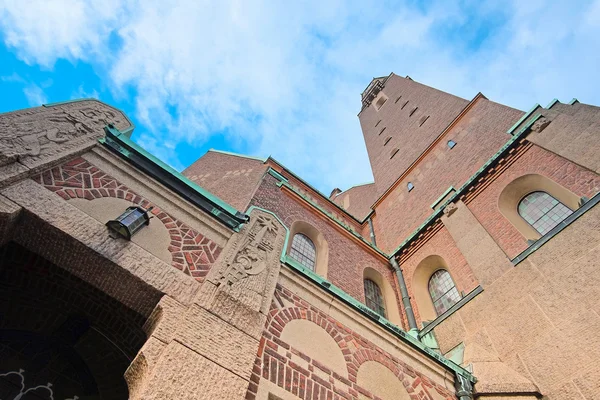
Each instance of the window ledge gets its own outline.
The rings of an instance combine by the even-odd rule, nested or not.
[[[479,285],[451,307],[445,312],[439,316],[423,328],[418,334],[418,338],[421,339],[454,313],[465,305],[475,297],[483,291],[483,288]]]
[[[600,191],[584,204],[547,233],[543,236],[534,242],[522,252],[510,261],[515,265],[518,264],[540,248],[551,239],[589,210],[591,209],[600,202]]]

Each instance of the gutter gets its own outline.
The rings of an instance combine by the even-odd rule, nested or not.
[[[231,229],[237,232],[249,219],[248,215],[240,212],[230,205],[193,182],[174,169],[146,151],[134,142],[124,133],[120,131],[111,124],[104,127],[106,137],[98,139],[104,146],[142,171],[179,195],[183,198],[204,211]]]

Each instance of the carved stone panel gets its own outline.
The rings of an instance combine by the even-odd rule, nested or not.
[[[250,222],[238,233],[233,236],[225,248],[217,264],[208,275],[207,281],[216,288],[215,297],[226,293],[237,302],[241,302],[251,310],[265,314],[268,310],[275,287],[280,265],[280,258],[286,235],[286,229],[273,214],[254,209],[250,216]]]
[[[4,114],[0,114],[0,166],[5,166],[17,162],[27,168],[31,169],[45,164],[64,155],[83,149],[87,146],[93,146],[98,138],[104,135],[103,128],[110,123],[123,130],[131,126],[130,122],[123,113],[96,100],[86,100],[52,106],[32,108]]]

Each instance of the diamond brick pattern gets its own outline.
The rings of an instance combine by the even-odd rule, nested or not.
[[[266,379],[301,399],[308,400],[322,399],[343,400],[352,400],[363,398],[376,400],[381,399],[357,383],[357,374],[361,365],[368,361],[378,362],[393,372],[409,393],[411,400],[455,399],[454,392],[437,384],[399,359],[384,351],[371,342],[313,306],[281,285],[277,285],[276,291],[262,336],[246,396],[248,400],[256,399],[260,379]],[[347,374],[342,376],[316,360],[299,351],[279,338],[287,322],[297,319],[308,320],[323,328],[337,343],[346,361]],[[300,357],[306,366],[301,366],[293,361],[293,357]],[[283,299],[295,306],[283,307]],[[323,375],[328,375],[329,379],[324,379]]]
[[[81,198],[89,200],[105,197],[110,197],[124,199],[147,209],[152,206],[152,214],[162,222],[168,230],[171,241],[168,249],[172,256],[172,266],[202,282],[222,250],[217,244],[162,210],[159,206],[140,196],[123,184],[82,158],[77,158],[64,164],[43,172],[33,178],[37,182],[66,200]]]

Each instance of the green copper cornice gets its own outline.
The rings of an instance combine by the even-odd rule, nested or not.
[[[243,223],[247,222],[248,216],[238,211],[230,205],[201,187],[171,167],[142,148],[112,125],[104,127],[106,136],[98,140],[105,146],[125,159],[138,168],[164,185],[203,210],[230,228],[237,231]]]

